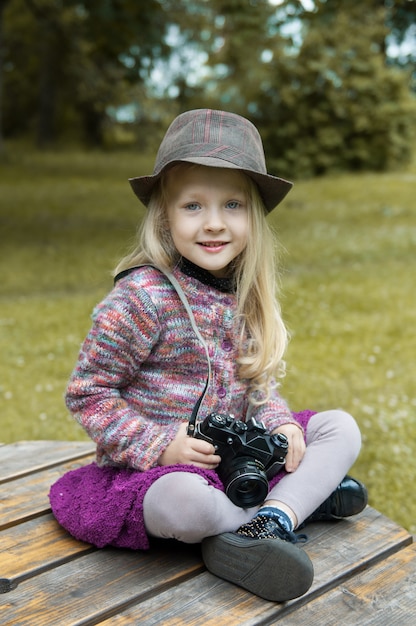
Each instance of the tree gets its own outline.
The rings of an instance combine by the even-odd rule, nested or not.
[[[320,174],[335,169],[384,169],[407,162],[411,154],[415,112],[415,102],[409,91],[407,77],[403,72],[386,64],[385,50],[386,30],[386,9],[375,1],[346,3],[332,1],[317,3],[317,9],[303,21],[304,27],[300,49],[294,49],[287,59],[276,53],[271,68],[270,88],[264,89],[258,100],[259,106],[257,121],[262,129],[267,152],[271,155],[276,171],[293,176]]]
[[[269,161],[277,173],[300,176],[324,173],[332,169],[381,169],[405,163],[411,155],[415,108],[409,92],[408,75],[389,64],[387,56],[387,36],[396,15],[387,6],[405,1],[356,0],[346,3],[342,0],[316,0],[314,10],[307,10],[300,0],[287,0],[276,9],[266,1],[251,2],[249,6],[242,0],[212,0],[209,5],[213,15],[205,14],[205,42],[210,70],[204,79],[204,90],[201,95],[194,91],[184,103],[190,105],[224,107],[248,116],[260,127]],[[397,37],[405,36],[403,27]]]
[[[145,6],[135,0],[89,0],[13,0],[4,10],[5,75],[4,127],[10,135],[37,129],[38,143],[44,144],[68,133],[73,137],[81,132],[90,144],[101,145],[110,114],[129,104],[137,120],[174,115],[187,108],[205,106],[229,109],[250,117],[261,129],[269,156],[280,173],[311,174],[346,167],[384,167],[405,161],[409,154],[414,103],[409,95],[408,74],[388,63],[386,42],[390,30],[398,42],[406,37],[416,4],[413,0],[317,0],[309,11],[300,0],[285,0],[277,7],[266,0],[149,0]]]
[[[109,0],[105,3],[95,0],[83,3],[76,0],[14,0],[5,13],[5,36],[7,44],[7,61],[10,68],[5,77],[5,87],[8,95],[5,110],[5,124],[10,134],[29,131],[36,124],[38,144],[43,145],[52,141],[70,124],[73,130],[83,127],[85,137],[92,143],[100,144],[102,140],[103,124],[108,106],[122,103],[128,86],[132,81],[139,83],[144,81],[155,57],[161,57],[169,51],[162,41],[167,19],[158,0],[148,0],[145,12],[142,5],[132,0]]]
[[[0,0],[0,157],[4,151],[3,123],[3,95],[4,73],[4,58],[5,54],[4,35],[3,23],[4,19],[4,10],[9,0]]]
[[[251,3],[248,7],[240,0],[213,0],[212,8],[217,18],[217,24],[213,49],[210,55],[210,64],[213,70],[211,96],[217,98],[222,106],[231,108],[237,112],[248,114],[256,108],[256,100],[263,81],[267,76],[264,72],[264,56],[267,52],[270,42],[276,38],[270,28],[270,20],[275,11],[271,4],[266,0],[260,0]]]
[[[389,39],[395,46],[399,53],[392,57],[388,60],[404,68],[408,68],[411,73],[412,80],[411,87],[416,93],[416,47],[414,44],[416,33],[416,2],[413,0],[389,0],[386,2],[387,8],[387,22],[390,33]]]

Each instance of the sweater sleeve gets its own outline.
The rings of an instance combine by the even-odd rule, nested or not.
[[[268,402],[257,407],[256,410],[251,414],[258,420],[263,422],[270,433],[280,426],[287,424],[294,424],[303,430],[301,425],[294,417],[285,400],[279,394],[275,385],[271,392],[271,396]]]
[[[147,358],[160,335],[160,327],[156,309],[146,291],[130,280],[120,282],[96,308],[93,314],[93,325],[82,346],[77,363],[68,385],[66,395],[67,407],[97,445],[97,458],[104,457],[111,462],[142,470],[155,466],[160,455],[174,437],[178,427],[178,422],[161,424],[140,414],[136,405],[128,399],[128,390],[137,378],[141,365]]]

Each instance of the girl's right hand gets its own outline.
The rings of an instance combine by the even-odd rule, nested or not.
[[[221,461],[221,457],[215,453],[215,449],[213,445],[206,441],[188,436],[187,431],[188,424],[184,423],[180,427],[174,440],[167,447],[158,460],[158,465],[164,466],[178,464],[192,465],[196,467],[207,469],[215,469]]]

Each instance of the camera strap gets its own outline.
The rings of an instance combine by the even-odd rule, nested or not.
[[[172,273],[157,266],[150,263],[147,263],[129,268],[117,274],[114,279],[114,284],[119,280],[133,271],[141,267],[149,266],[153,267],[165,275],[177,293],[189,317],[192,328],[200,343],[204,349],[208,366],[208,373],[204,389],[197,401],[194,407],[190,418],[188,422],[187,434],[190,436],[194,436],[195,427],[201,405],[209,387],[212,375],[211,364],[208,347],[198,328],[194,315],[188,300],[182,288],[177,280]]]

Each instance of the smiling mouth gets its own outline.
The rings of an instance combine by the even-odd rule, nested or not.
[[[200,242],[199,245],[206,247],[215,248],[223,246],[227,244],[227,242],[223,241],[216,241],[214,242]]]

